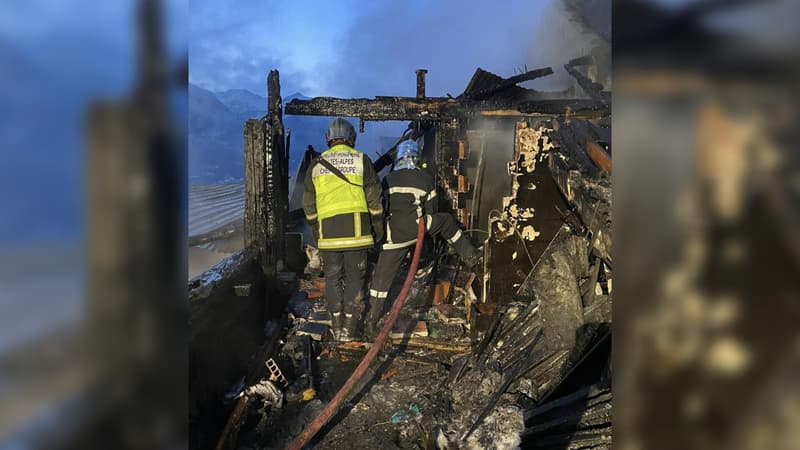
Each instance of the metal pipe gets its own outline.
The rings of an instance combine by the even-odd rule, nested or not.
[[[397,299],[384,325],[367,353],[352,374],[325,408],[309,425],[306,429],[287,446],[286,450],[301,450],[316,434],[337,412],[345,399],[359,382],[378,353],[399,315],[414,280],[420,258],[425,229],[425,216],[419,219],[417,239],[415,249],[408,273]]]
[[[597,143],[589,140],[586,144],[586,151],[592,161],[606,173],[610,175],[612,172],[612,162],[611,158],[605,150]]]

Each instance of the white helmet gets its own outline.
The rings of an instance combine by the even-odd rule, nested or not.
[[[417,161],[419,153],[419,147],[416,141],[412,140],[406,140],[397,145],[397,152],[395,158],[395,169],[413,169],[417,168]]]

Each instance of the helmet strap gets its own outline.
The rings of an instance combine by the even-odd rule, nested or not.
[[[334,145],[339,145],[343,144],[353,146],[349,142],[344,139],[340,138],[336,138],[328,142],[328,146],[331,147],[336,146]]]

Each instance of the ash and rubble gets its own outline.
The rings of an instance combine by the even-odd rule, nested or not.
[[[425,97],[425,71],[417,71],[417,98],[333,99],[294,100],[285,106],[289,114],[354,116],[366,120],[410,120],[407,136],[423,141],[421,156],[442,191],[440,210],[450,211],[483,252],[483,266],[467,271],[443,242],[426,239],[421,262],[400,317],[375,362],[328,425],[310,443],[315,448],[522,448],[611,448],[610,339],[612,278],[611,233],[610,93],[588,78],[592,58],[581,58],[564,67],[586,94],[578,99],[521,88],[516,83],[554,73],[551,68],[538,69],[507,79],[478,68],[464,93],[457,98]],[[266,172],[268,177],[246,181],[245,249],[194,282],[198,322],[212,310],[219,292],[233,288],[241,317],[253,315],[252,302],[272,310],[270,330],[253,332],[249,346],[230,350],[248,363],[235,378],[233,368],[215,378],[197,372],[197,401],[221,415],[233,411],[226,421],[204,422],[198,409],[194,423],[208,423],[205,436],[192,442],[226,448],[283,448],[313,420],[337,392],[369,348],[369,342],[334,343],[322,297],[324,281],[315,248],[303,244],[303,227],[288,195],[286,155],[278,74],[273,70],[268,79],[271,110],[263,119],[249,121],[245,129],[245,157],[248,176]],[[296,190],[315,151],[309,147],[294,182]],[[378,171],[392,163],[392,149],[374,161]],[[395,299],[407,267],[400,270],[388,297]],[[216,401],[224,387],[238,394]],[[266,333],[263,345],[254,347],[251,340]],[[265,275],[258,283],[251,275],[254,268]]]

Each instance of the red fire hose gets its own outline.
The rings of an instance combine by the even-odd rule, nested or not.
[[[401,290],[391,310],[387,319],[375,340],[362,360],[342,387],[321,413],[310,423],[308,427],[287,446],[286,450],[301,450],[316,434],[338,411],[342,402],[362,377],[382,346],[389,334],[398,316],[412,285],[418,266],[425,230],[425,217],[421,216],[419,221],[417,241],[409,270]]]

